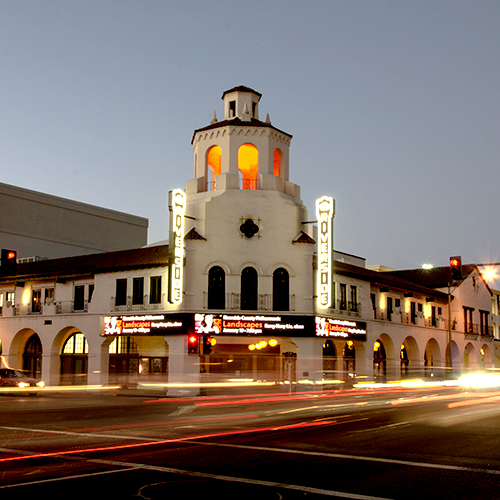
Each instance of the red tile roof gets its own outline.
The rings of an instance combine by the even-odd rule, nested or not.
[[[417,284],[431,288],[446,288],[451,281],[451,269],[449,266],[424,269],[397,270],[384,273],[386,274],[413,282]],[[478,269],[473,265],[462,265],[462,275],[464,280],[473,272]]]
[[[199,132],[201,132],[214,129],[228,126],[243,127],[256,127],[269,128],[274,130],[291,138],[294,136],[285,132],[273,126],[269,123],[258,120],[254,118],[248,121],[242,121],[240,118],[236,117],[234,118],[214,123],[202,128],[194,130],[192,141],[191,140],[191,144],[193,144],[195,135]]]
[[[139,269],[164,266],[168,264],[168,245],[148,247],[70,257],[17,264],[17,271],[15,276],[0,276],[0,282],[19,281],[30,279],[44,279],[94,275],[98,273],[122,271],[132,269]]]
[[[445,293],[423,285],[423,284],[398,276],[394,276],[392,272],[379,272],[337,261],[334,261],[334,274],[343,275],[370,282],[374,286],[388,287],[395,290],[406,291],[447,301],[448,295]]]
[[[258,96],[259,96],[259,101],[262,94],[248,87],[244,86],[237,86],[233,88],[225,91],[220,99],[224,99],[225,95],[234,92],[243,92],[252,93]]]

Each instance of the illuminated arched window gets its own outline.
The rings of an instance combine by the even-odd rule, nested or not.
[[[273,172],[275,176],[280,177],[281,177],[282,171],[282,156],[283,158],[282,151],[278,148],[274,150],[273,157]]]
[[[207,174],[209,174],[208,181],[208,190],[216,190],[216,176],[221,173],[221,163],[222,151],[219,146],[214,146],[209,149],[207,156]]]
[[[134,354],[138,353],[138,347],[136,342],[134,338],[129,336],[123,337],[115,337],[109,346],[109,354]]]
[[[252,267],[248,267],[243,270],[241,276],[241,310],[257,310],[258,292],[258,275],[256,270]]]
[[[225,309],[225,273],[223,269],[219,266],[214,266],[209,270],[208,279],[208,309]]]
[[[273,276],[273,310],[278,311],[289,311],[289,274],[287,270],[283,268],[279,268],[274,271]]]
[[[83,385],[87,383],[88,358],[88,343],[83,333],[79,332],[71,335],[66,341],[63,346],[60,358],[61,358],[61,381],[62,385],[72,385],[74,384]]]
[[[256,190],[258,183],[258,151],[256,147],[251,144],[243,144],[238,151],[238,167],[242,177],[242,188]]]
[[[88,354],[88,346],[87,341],[83,333],[75,333],[68,338],[65,343],[63,349],[62,354]]]

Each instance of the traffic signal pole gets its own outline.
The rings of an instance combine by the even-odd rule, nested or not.
[[[453,368],[452,351],[452,337],[451,314],[451,282],[449,282],[448,285],[448,336],[449,354],[449,358],[450,374]]]

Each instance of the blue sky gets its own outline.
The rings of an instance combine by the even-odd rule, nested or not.
[[[166,239],[168,228],[168,191],[183,186],[193,175],[192,132],[209,124],[214,109],[222,117],[222,91],[244,84],[262,93],[260,117],[270,114],[273,125],[293,135],[289,179],[302,187],[302,199],[314,215],[314,200],[324,194],[336,198],[335,249],[367,258],[367,264],[382,264],[400,269],[420,267],[424,263],[447,266],[450,255],[462,255],[464,263],[500,261],[500,234],[498,230],[500,134],[500,1],[422,0],[416,2],[375,0],[157,1],[150,0],[0,1],[0,181],[149,218],[149,242]]]

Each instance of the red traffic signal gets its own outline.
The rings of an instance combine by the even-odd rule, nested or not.
[[[462,261],[460,256],[453,256],[455,257],[450,257],[450,264],[452,279],[453,281],[457,281],[462,280]]]
[[[1,251],[1,274],[6,275],[12,275],[16,274],[17,260],[17,255],[16,251],[3,249]]]
[[[193,355],[198,355],[199,353],[199,337],[195,335],[189,335],[188,338],[188,354]]]

